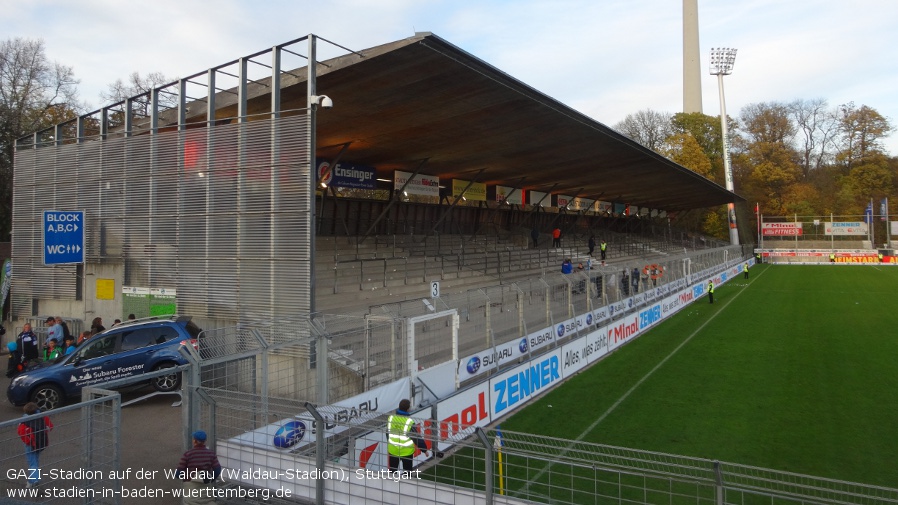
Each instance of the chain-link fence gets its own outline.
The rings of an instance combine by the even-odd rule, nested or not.
[[[617,319],[639,310],[651,301],[693,282],[702,282],[714,272],[743,261],[742,247],[736,247],[670,255],[650,263],[636,259],[611,265],[592,264],[575,266],[572,273],[544,272],[537,278],[431,298],[419,298],[370,307],[369,316],[392,322],[391,331],[398,336],[414,336],[416,353],[427,348],[428,360],[417,363],[426,368],[450,361],[460,361],[460,368],[468,358],[484,354],[499,356],[491,369],[476,369],[478,377],[483,373],[497,373],[501,370],[502,348],[523,338],[528,355],[553,349],[565,341],[589,331],[596,325],[611,319]],[[445,347],[448,342],[447,323],[421,325],[410,332],[406,326],[409,320],[442,311],[454,311],[458,314],[457,355]],[[365,346],[376,347],[373,343],[354,343],[345,339],[334,339],[334,348],[353,349]],[[371,380],[371,386],[383,383]],[[558,325],[565,329],[559,333]],[[414,371],[406,369],[405,375]]]
[[[6,471],[0,479],[0,502],[6,503],[105,504],[121,503],[121,484],[113,472],[119,470],[121,447],[121,402],[118,393],[110,394],[94,390],[81,403],[56,409],[49,413],[39,413],[0,423],[0,444],[6,449],[0,453],[0,465]],[[42,425],[53,428],[45,436],[39,435],[39,429],[34,431],[35,445],[26,446],[22,435],[29,433],[19,427],[24,423],[34,427]],[[28,456],[27,452],[36,453],[37,467]],[[44,445],[41,450],[33,449]]]

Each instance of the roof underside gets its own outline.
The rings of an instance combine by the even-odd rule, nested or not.
[[[479,182],[635,205],[672,211],[720,205],[743,200],[717,184],[661,156],[592,119],[531,88],[432,34],[419,34],[414,37],[363,51],[364,58],[352,55],[332,60],[317,78],[317,91],[333,98],[334,108],[320,111],[317,118],[319,155],[336,154],[345,142],[350,144],[341,160],[378,167],[378,176],[391,177],[393,169],[413,170],[423,160],[422,174],[470,180],[483,168]],[[289,95],[285,90],[285,109]]]
[[[412,37],[328,60],[317,66],[317,91],[334,100],[334,107],[317,113],[317,150],[320,157],[376,167],[379,178],[392,179],[394,170],[414,171],[446,180],[461,179],[516,188],[672,211],[709,207],[744,200],[721,186],[653,152],[604,125],[539,92],[431,33],[419,33]],[[281,76],[281,112],[306,109],[307,67],[286,72]],[[267,118],[271,109],[270,78],[248,83],[247,113],[251,120]],[[216,94],[216,119],[227,122],[237,116],[237,93],[230,89]],[[198,126],[206,122],[206,101],[189,103],[186,121]],[[178,124],[174,109],[160,115],[160,127],[171,128]],[[134,127],[133,134],[148,133],[145,125]]]

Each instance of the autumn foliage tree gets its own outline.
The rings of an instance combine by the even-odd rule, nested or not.
[[[82,107],[77,101],[77,81],[71,68],[49,60],[46,55],[43,40],[13,38],[0,42],[0,242],[9,240],[11,229],[13,172],[16,139],[75,117]]]
[[[821,216],[831,214],[859,215],[871,200],[895,196],[898,179],[898,159],[884,152],[882,142],[894,129],[888,119],[869,106],[849,103],[831,109],[823,98],[751,104],[743,108],[738,118],[728,118],[730,149],[736,193],[753,203],[757,202],[765,215],[792,215]],[[670,116],[670,134],[656,151],[676,162],[718,183],[723,183],[723,154],[719,119],[699,113],[678,113]],[[725,213],[718,209],[705,209],[693,223],[699,223],[701,232],[727,238]],[[626,135],[643,139],[647,133],[638,131],[640,122],[632,119],[618,124]],[[640,110],[639,117],[660,119],[664,114]],[[652,123],[652,135],[665,130],[664,126]]]

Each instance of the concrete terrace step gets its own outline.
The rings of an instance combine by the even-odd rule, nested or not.
[[[550,247],[530,248],[528,244],[517,246],[493,239],[479,243],[466,236],[441,236],[438,241],[431,237],[425,242],[422,237],[398,236],[393,240],[385,241],[371,238],[360,245],[355,237],[345,238],[322,237],[316,244],[316,309],[325,312],[337,310],[344,312],[353,309],[363,312],[370,306],[412,299],[429,297],[430,282],[436,280],[441,282],[441,291],[446,295],[523,280],[540,278],[544,274],[559,271],[563,258],[571,258],[575,265],[587,259],[586,248],[580,245],[555,249]],[[641,250],[659,258],[666,256],[659,244],[644,241]],[[608,264],[633,262],[634,256],[617,254],[615,258],[609,258]],[[501,274],[496,271],[501,264]]]

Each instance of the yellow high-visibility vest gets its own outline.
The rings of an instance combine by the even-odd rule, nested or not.
[[[401,457],[413,455],[415,450],[415,442],[407,435],[414,424],[414,420],[408,417],[397,415],[391,415],[388,419],[388,454]]]

